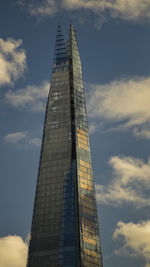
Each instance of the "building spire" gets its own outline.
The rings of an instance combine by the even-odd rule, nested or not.
[[[54,60],[53,65],[54,63],[54,67],[61,64],[62,63],[66,62],[67,55],[66,50],[66,45],[64,39],[64,38],[61,27],[62,26],[58,25],[57,30],[56,41],[55,45]]]
[[[72,24],[70,24],[70,30],[69,39],[71,47],[73,43],[75,43],[73,44],[78,46],[76,34],[76,31]]]
[[[65,267],[69,266],[78,267],[102,267],[102,260],[99,237],[98,221],[93,173],[92,169],[87,121],[86,108],[83,83],[82,78],[82,71],[80,57],[77,45],[76,34],[74,28],[70,24],[70,30],[69,43],[65,44],[63,35],[60,25],[57,30],[54,64],[52,73],[50,94],[48,99],[44,125],[42,146],[40,159],[38,176],[32,223],[27,267],[41,267],[50,266]],[[68,57],[66,54],[66,49],[68,52]]]
[[[74,30],[73,26],[74,25],[70,24],[70,39],[72,37]]]

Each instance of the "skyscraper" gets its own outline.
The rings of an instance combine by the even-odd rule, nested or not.
[[[85,100],[82,77],[82,71],[75,30],[70,25],[69,41],[65,43],[61,28],[62,27],[58,26],[57,33],[50,91],[47,104],[45,119],[41,152],[37,184],[33,215],[27,267],[54,267],[58,266],[67,267],[102,267],[102,261],[99,237],[99,233],[97,212],[92,168],[91,161],[89,141]]]

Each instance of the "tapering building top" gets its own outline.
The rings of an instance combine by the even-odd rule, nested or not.
[[[66,62],[67,56],[66,45],[64,39],[64,37],[62,31],[61,26],[58,26],[57,30],[56,41],[55,47],[54,60],[54,66],[55,64],[58,65],[63,62],[63,63]]]
[[[81,63],[77,44],[76,33],[71,24],[70,26],[69,41],[65,43],[61,28],[62,27],[58,26],[56,40],[50,92],[47,104],[44,127],[41,153],[38,176],[32,223],[31,234],[31,239],[29,248],[28,267],[102,267],[102,261],[99,237],[99,233],[97,212],[95,194],[93,174],[91,160],[87,120],[86,108],[83,85]]]

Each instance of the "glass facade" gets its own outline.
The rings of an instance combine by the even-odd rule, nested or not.
[[[62,27],[58,26],[57,33],[53,66],[50,91],[47,104],[46,111],[40,160],[33,215],[31,231],[31,238],[29,248],[27,267],[102,267],[102,261],[99,236],[99,232],[95,193],[89,143],[86,109],[82,77],[82,71],[75,30],[70,26],[69,42],[65,43],[61,28]]]

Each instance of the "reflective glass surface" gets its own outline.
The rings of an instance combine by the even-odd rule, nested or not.
[[[85,100],[82,77],[82,71],[75,31],[71,25],[69,40],[66,45],[60,26],[58,25],[55,49],[50,91],[47,104],[43,134],[43,138],[36,191],[31,231],[31,238],[30,242],[27,267],[53,267],[57,266],[68,267],[91,267],[102,266],[102,261],[99,236],[97,213],[93,175],[91,160]]]

